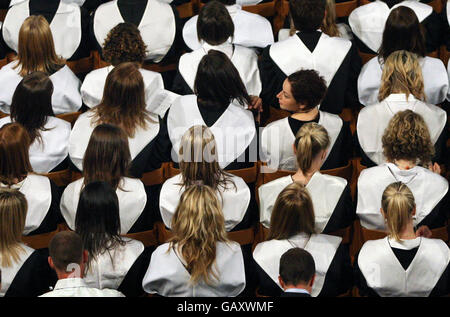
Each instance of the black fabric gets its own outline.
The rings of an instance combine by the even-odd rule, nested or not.
[[[177,70],[170,90],[180,95],[185,95],[194,94],[194,92],[189,86],[181,74],[179,70],[179,64],[178,62]]]
[[[118,0],[117,5],[124,21],[131,23],[137,26],[139,26],[145,11],[148,1],[149,0]]]
[[[252,245],[241,245],[242,254],[243,254],[245,274],[246,285],[244,289],[238,296],[241,297],[251,297],[255,295],[257,284],[257,277],[255,269],[256,264],[253,258],[252,253]]]
[[[447,221],[447,213],[450,209],[450,195],[448,191],[442,200],[434,207],[431,211],[416,227],[418,228],[423,225],[427,226],[431,229],[441,228],[445,226]],[[427,199],[424,196],[423,199]]]
[[[304,293],[288,292],[282,292],[280,296],[281,297],[287,297],[285,298],[294,297],[305,297],[307,298],[312,296],[309,294]]]
[[[147,197],[147,201],[145,206],[142,212],[131,228],[129,229],[128,233],[134,233],[141,232],[153,229],[154,224],[157,219],[156,213],[159,212],[159,195],[158,186],[160,190],[160,184],[155,186],[146,186],[145,189]]]
[[[135,261],[131,267],[128,271],[125,277],[117,290],[124,294],[127,297],[136,297],[144,295],[146,293],[142,287],[142,281],[149,266],[151,256],[156,247],[146,247],[143,252]]]
[[[50,173],[64,170],[68,168],[69,166],[70,159],[69,154],[65,159],[49,172]]]
[[[447,10],[446,6],[450,6],[449,5],[448,1],[446,4],[443,8],[439,16],[440,17],[441,29],[441,34],[440,32],[441,38],[441,44],[446,46],[446,50],[450,51],[450,24],[448,20],[447,11]]]
[[[400,249],[391,247],[392,250],[405,271],[406,271],[417,253],[418,249],[418,247],[408,250]]]
[[[328,233],[332,233],[340,229],[346,228],[352,224],[356,217],[356,210],[352,200],[349,184],[347,184],[338,201],[329,220],[322,233],[326,234]]]
[[[10,1],[12,0],[0,0],[0,9],[8,9],[9,7]]]
[[[83,5],[82,8],[86,10],[89,14],[90,13],[96,10],[100,5],[109,1],[110,0],[86,0]]]

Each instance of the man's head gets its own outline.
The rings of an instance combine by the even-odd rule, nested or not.
[[[314,260],[310,253],[303,249],[297,248],[292,248],[283,254],[280,259],[279,278],[280,284],[284,290],[291,288],[299,288],[308,290],[311,294],[311,291],[315,276],[315,265]]]
[[[326,0],[289,0],[289,9],[292,20],[296,29],[300,31],[304,31],[309,32],[319,29],[322,24],[325,14]]]

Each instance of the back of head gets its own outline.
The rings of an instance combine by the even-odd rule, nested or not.
[[[288,76],[287,79],[291,87],[291,92],[293,97],[297,103],[303,105],[303,107],[299,109],[299,112],[307,112],[312,109],[318,106],[322,101],[325,96],[327,89],[326,83],[323,77],[320,76],[317,71],[313,70],[300,70]]]
[[[84,185],[88,184],[94,181],[104,181],[109,183],[113,189],[117,189],[122,178],[127,176],[131,161],[128,139],[122,129],[116,126],[108,124],[101,124],[93,130],[83,160],[83,167]]]
[[[382,74],[381,85],[379,91],[378,99],[382,101],[391,94],[398,93],[405,93],[408,97],[411,93],[416,98],[420,100],[425,100],[424,84],[421,67],[417,55],[413,53],[404,50],[392,52],[385,61]]]
[[[49,244],[49,254],[52,259],[54,265],[56,269],[62,272],[70,272],[77,267],[81,266],[83,259],[83,243],[81,237],[77,233],[70,231],[63,231],[57,233],[51,240]]]
[[[389,122],[388,126],[385,130],[382,138],[383,150],[383,155],[386,157],[387,161],[395,163],[396,160],[402,160],[412,161],[423,166],[428,166],[435,152],[433,143],[431,142],[429,130],[422,116],[410,110],[404,110],[396,113],[392,119]]]
[[[29,155],[30,137],[24,127],[18,123],[9,123],[0,128],[0,182],[7,185],[12,185],[26,177],[29,172],[32,172],[32,168],[29,159]]]
[[[228,57],[222,52],[215,50],[210,50],[201,60],[198,67],[194,85],[194,91],[198,98],[198,103],[219,108],[228,107],[232,100],[236,100],[242,105],[250,104],[250,98],[240,76],[238,71]]]
[[[406,185],[401,182],[396,182],[389,185],[384,191],[382,197],[382,207],[385,214],[387,228],[391,237],[398,241],[400,240],[399,235],[409,222],[412,221],[412,214],[415,209],[415,199],[410,189]]]
[[[406,50],[416,54],[420,57],[424,57],[426,54],[425,37],[425,33],[414,11],[408,7],[400,6],[391,11],[386,22],[383,34],[382,43],[378,52],[380,57],[385,61],[391,53],[398,50]]]
[[[236,0],[216,0],[226,6],[234,5],[236,4]]]
[[[115,66],[125,62],[134,62],[142,64],[146,56],[146,46],[136,25],[125,22],[117,25],[109,31],[104,43],[103,46],[102,54],[105,61],[110,63]]]
[[[228,11],[224,5],[218,1],[214,0],[205,4],[200,11],[197,22],[197,33],[198,39],[201,43],[202,40],[211,45],[220,45],[234,35],[234,24]]]
[[[334,37],[339,37],[340,33],[336,24],[336,11],[335,6],[336,8],[335,1],[333,0],[326,0],[326,12],[321,28],[322,31],[329,36]]]
[[[321,27],[325,14],[326,0],[289,0],[289,11],[296,30],[310,32],[315,31]]]
[[[183,257],[191,277],[190,282],[195,284],[202,280],[208,284],[212,284],[214,279],[218,281],[218,277],[213,267],[216,257],[216,244],[220,241],[228,241],[225,229],[225,220],[221,208],[221,204],[214,190],[208,186],[197,184],[187,188],[181,196],[179,204],[172,219],[172,230],[174,235],[170,242],[173,247],[176,245],[178,251]]]
[[[0,266],[7,267],[11,266],[13,263],[18,261],[20,254],[23,250],[20,245],[22,237],[22,233],[24,229],[28,205],[25,196],[19,190],[3,188],[0,188]]]
[[[330,143],[330,139],[326,129],[322,126],[316,123],[305,123],[300,129],[297,133],[296,137],[295,142],[297,161],[298,166],[304,175],[310,171],[313,161],[321,152],[326,150]]]
[[[299,233],[311,234],[315,232],[314,228],[315,220],[313,205],[311,198],[306,188],[302,184],[294,182],[286,187],[278,196],[275,202],[272,212],[268,240],[276,239],[279,240],[287,239]]]
[[[279,274],[283,281],[285,285],[290,285],[295,286],[301,284],[307,284],[313,277],[315,273],[315,263],[313,258],[311,254],[307,251],[303,249],[299,248],[292,248],[283,254],[280,259]]]

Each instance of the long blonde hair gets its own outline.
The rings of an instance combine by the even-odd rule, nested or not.
[[[407,97],[411,94],[417,99],[425,101],[424,84],[421,68],[418,57],[416,54],[403,50],[392,52],[386,60],[383,67],[381,83],[378,96],[379,101],[383,100],[391,94],[396,93],[404,93]]]
[[[190,283],[195,284],[202,281],[209,285],[213,285],[215,279],[218,283],[219,277],[215,269],[216,251],[216,246],[217,242],[228,242],[224,217],[221,208],[221,204],[214,190],[207,186],[203,185],[194,185],[186,189],[182,195],[171,224],[174,236],[170,241],[170,247],[180,254],[186,263],[186,268],[191,275]]]
[[[9,267],[11,266],[20,259],[20,255],[24,250],[21,245],[22,233],[24,229],[27,210],[27,201],[23,193],[15,189],[1,188],[0,191],[0,256],[1,260],[0,265],[3,267]]]
[[[300,129],[297,133],[296,137],[295,142],[297,161],[298,166],[304,175],[310,170],[313,160],[320,152],[327,149],[330,143],[330,139],[328,133],[324,127],[316,123],[305,123]]]
[[[19,32],[18,49],[18,53],[17,57],[18,63],[15,67],[16,68],[20,67],[19,75],[23,77],[35,71],[40,71],[50,75],[57,71],[65,64],[65,60],[56,55],[53,38],[50,27],[46,19],[42,15],[36,16],[33,15],[24,20]]]
[[[403,182],[395,182],[386,187],[382,196],[382,206],[386,219],[386,223],[390,237],[394,238],[395,240],[400,241],[399,235],[411,219],[412,218],[412,214],[416,206],[414,197],[410,189]]]

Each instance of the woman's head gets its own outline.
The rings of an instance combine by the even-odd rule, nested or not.
[[[227,107],[233,99],[237,101],[242,105],[251,104],[250,98],[240,76],[238,71],[228,57],[222,52],[215,50],[210,50],[201,60],[198,67],[194,85],[194,91],[198,98],[199,103],[217,107]]]
[[[125,62],[135,62],[142,64],[146,56],[146,46],[141,36],[139,29],[134,24],[125,22],[117,25],[109,31],[104,43],[103,46],[102,54],[105,61],[110,63],[115,66]]]
[[[36,71],[41,71],[51,75],[54,72],[64,64],[64,60],[57,56],[55,51],[53,38],[50,27],[46,19],[42,16],[35,16],[33,15],[24,20],[19,32],[18,47],[18,67],[20,67],[20,75],[23,76]]]
[[[191,283],[195,284],[202,281],[212,285],[214,278],[217,282],[218,276],[213,267],[216,257],[216,243],[221,241],[224,242],[228,241],[225,229],[225,222],[221,207],[221,204],[215,191],[206,185],[192,185],[186,189],[181,196],[179,204],[172,219],[172,230],[174,235],[171,241],[173,247],[176,247],[185,261],[187,269],[191,277]]]
[[[304,175],[319,170],[321,165],[326,157],[327,149],[330,143],[329,135],[324,127],[316,123],[305,123],[297,133],[294,145],[296,150],[297,163],[299,168]]]
[[[22,237],[22,233],[24,229],[27,211],[27,201],[23,193],[18,190],[14,189],[0,188],[0,259],[1,257],[0,266],[5,267],[9,267],[15,262],[19,260],[20,253],[23,249],[20,245]]]
[[[426,166],[430,163],[435,151],[430,138],[430,134],[427,126],[422,116],[410,110],[404,110],[396,113],[392,119],[390,120],[382,138],[383,149],[383,153],[387,160],[388,161],[393,163],[398,160],[406,160]]]
[[[30,135],[31,143],[37,138],[40,139],[40,130],[43,129],[47,121],[47,116],[53,116],[52,101],[53,85],[48,75],[42,72],[34,72],[25,76],[24,76],[14,92],[11,105],[11,118],[13,122],[17,122],[23,125]]]
[[[18,123],[9,123],[0,128],[0,182],[10,186],[17,183],[27,176],[28,172],[32,172],[32,168],[29,159],[29,155],[30,137],[24,127]]]
[[[417,55],[413,53],[404,50],[392,52],[385,61],[382,74],[381,85],[379,91],[378,99],[382,101],[391,94],[400,93],[405,93],[408,97],[411,93],[416,98],[420,100],[425,100],[424,84],[421,67]]]
[[[283,83],[283,89],[277,96],[280,104],[280,108],[286,110],[293,112],[308,112],[318,106],[322,101],[325,96],[327,89],[325,81],[315,70],[300,70],[288,76]]]
[[[400,234],[408,224],[412,222],[412,218],[415,213],[415,199],[410,189],[406,185],[401,182],[395,182],[386,187],[382,196],[382,213],[386,219],[386,223],[390,236],[398,241],[400,240]]]
[[[128,139],[122,129],[116,126],[108,124],[101,124],[95,128],[90,138],[83,160],[83,166],[84,184],[88,184],[94,181],[104,181],[110,184],[113,189],[117,189],[122,178],[126,176],[131,163],[131,158],[129,148]]]
[[[398,50],[406,50],[416,54],[420,57],[424,57],[426,54],[425,37],[425,33],[414,11],[408,7],[400,6],[391,11],[386,22],[382,39],[382,43],[378,52],[380,57],[385,61],[391,53]]]
[[[234,24],[228,11],[224,5],[218,1],[213,0],[205,4],[200,11],[197,22],[197,35],[199,41],[204,41],[211,45],[220,45],[234,35]]]
[[[286,187],[278,196],[275,202],[272,212],[268,240],[276,239],[279,240],[287,239],[297,234],[302,233],[311,234],[315,232],[314,228],[315,220],[313,205],[311,198],[306,188],[301,184],[294,182]]]

